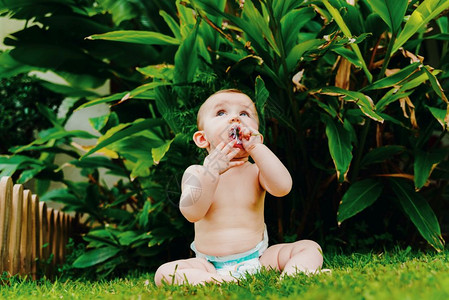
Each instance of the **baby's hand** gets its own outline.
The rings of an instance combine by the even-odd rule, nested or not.
[[[262,144],[263,140],[263,136],[256,130],[252,128],[248,127],[243,127],[239,129],[241,130],[241,136],[242,142],[244,149],[248,152],[252,150],[257,144]]]
[[[220,175],[232,167],[242,165],[245,161],[231,161],[237,154],[241,150],[238,148],[233,148],[237,140],[233,140],[226,144],[222,142],[212,151],[209,154],[205,159],[203,166],[210,172],[214,173],[218,173]]]

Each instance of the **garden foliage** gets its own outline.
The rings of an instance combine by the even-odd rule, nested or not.
[[[408,217],[425,240],[437,250],[443,250],[444,243],[436,210],[448,205],[447,181],[449,177],[448,148],[444,141],[449,123],[449,103],[444,91],[448,86],[449,54],[448,1],[369,0],[277,1],[273,0],[219,1],[202,0],[153,2],[143,1],[71,1],[24,1],[0,1],[0,10],[15,18],[35,21],[4,42],[15,48],[0,57],[0,68],[12,73],[35,68],[51,70],[68,79],[71,88],[52,86],[70,96],[76,109],[102,104],[111,104],[111,114],[90,120],[98,136],[79,131],[65,131],[63,125],[66,119],[58,119],[47,110],[46,116],[55,126],[30,144],[11,149],[12,155],[0,157],[2,175],[20,174],[22,182],[37,177],[41,199],[61,201],[70,210],[87,214],[90,228],[85,238],[90,249],[75,261],[74,266],[81,268],[95,266],[103,274],[135,264],[141,266],[155,266],[161,258],[182,254],[190,239],[191,229],[178,212],[179,180],[186,166],[200,162],[203,155],[188,142],[194,130],[196,110],[207,95],[220,88],[237,87],[250,94],[258,108],[264,140],[285,163],[292,174],[294,185],[291,193],[282,201],[267,200],[267,222],[277,225],[279,235],[273,239],[302,238],[315,231],[324,236],[337,224],[342,226],[368,209],[377,213],[375,221],[389,224],[387,230],[400,225],[396,212]],[[87,182],[71,182],[64,178],[61,170],[68,166],[54,166],[53,162],[29,157],[34,153],[67,153],[73,158],[68,164],[82,170]],[[98,85],[109,78],[116,93],[99,99],[86,89]],[[112,188],[103,183],[98,167],[121,178]],[[97,138],[96,146],[85,147],[72,141],[76,138]],[[61,181],[66,188],[46,192],[49,180]],[[63,56],[56,61],[48,58],[57,52]]]
[[[39,130],[45,129],[51,126],[50,122],[43,120],[40,114],[40,110],[44,109],[49,109],[53,111],[57,111],[63,99],[61,95],[51,91],[43,87],[43,82],[37,78],[28,76],[23,74],[7,78],[0,78],[0,114],[1,118],[0,123],[0,153],[7,153],[8,149],[13,146],[30,143],[35,137],[35,133]]]

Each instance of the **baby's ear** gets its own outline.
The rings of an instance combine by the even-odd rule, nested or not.
[[[205,136],[204,131],[196,131],[193,136],[193,139],[196,145],[200,148],[206,148],[209,146],[209,142],[206,140]]]

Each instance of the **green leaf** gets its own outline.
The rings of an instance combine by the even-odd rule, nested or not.
[[[87,39],[94,40],[106,40],[124,42],[141,44],[150,45],[179,45],[180,41],[177,39],[157,32],[143,31],[123,30],[118,31],[114,31],[101,34],[97,34],[87,37]]]
[[[266,18],[260,14],[259,10],[255,6],[251,0],[246,0],[244,6],[242,14],[242,18],[247,21],[247,25],[253,28],[257,29],[258,39],[262,38],[270,45],[272,50],[280,57],[281,55],[280,49],[276,43],[274,36],[270,29],[268,17]],[[240,28],[247,31],[251,29],[246,26],[240,26]],[[265,3],[260,2],[261,8],[266,9]],[[252,38],[255,39],[255,34],[251,34]]]
[[[298,34],[301,28],[311,20],[312,20],[315,15],[314,7],[307,7],[305,8],[297,9],[290,11],[280,20],[282,36],[284,40],[284,48],[286,53],[290,52],[293,46],[297,44]],[[278,2],[283,2],[282,0]]]
[[[111,144],[116,142],[153,127],[162,125],[163,121],[159,119],[138,119],[132,123],[120,124],[117,126],[112,128],[103,136],[99,138],[97,145],[80,158],[82,159],[103,148]]]
[[[79,110],[88,107],[94,106],[102,103],[106,103],[118,100],[121,102],[123,102],[133,98],[147,98],[141,96],[148,91],[151,91],[160,86],[168,85],[170,83],[154,81],[149,83],[143,84],[132,90],[127,92],[123,92],[100,98],[89,101],[79,106],[76,110]]]
[[[368,2],[371,6],[374,12],[378,14],[388,26],[393,34],[396,35],[400,28],[404,18],[407,8],[409,0],[368,0]]]
[[[321,40],[317,39],[311,39],[313,40],[308,40],[298,44],[292,48],[290,52],[287,55],[286,62],[288,70],[288,72],[292,72],[295,68],[305,52],[316,48],[323,43]]]
[[[154,164],[158,164],[168,151],[169,150],[171,145],[175,138],[173,139],[168,141],[159,147],[151,149],[151,152],[153,159]]]
[[[290,12],[297,7],[302,4],[301,1],[293,0],[285,0],[281,1],[273,1],[273,8],[274,14],[276,18],[281,18],[285,16]]]
[[[97,0],[98,4],[105,9],[105,10],[112,15],[112,19],[115,25],[119,25],[123,21],[130,20],[139,17],[140,15],[137,8],[133,2],[134,1],[112,0]]]
[[[326,8],[332,16],[339,27],[343,33],[347,38],[351,39],[354,37],[353,36],[348,27],[344,21],[339,11],[332,6],[329,2],[328,0],[324,0],[322,1]],[[373,78],[372,74],[370,73],[362,55],[360,49],[357,44],[353,43],[349,44],[359,59],[360,62],[362,62],[362,68],[369,82],[372,82],[372,78]]]
[[[444,248],[444,239],[442,238],[439,224],[435,214],[425,198],[418,193],[414,191],[411,185],[403,179],[391,178],[389,180],[393,191],[396,195],[398,200],[405,212],[414,224],[422,236],[426,239],[428,243],[438,251],[442,251]]]
[[[36,67],[25,65],[15,60],[9,55],[9,51],[5,51],[5,52],[0,53],[0,78],[9,78],[17,75],[23,73],[27,73],[32,70],[36,70]]]
[[[424,71],[420,71],[418,76],[413,76],[413,79],[411,79],[408,81],[402,84],[402,85],[399,89],[400,92],[405,91],[413,89],[417,87],[427,80],[428,80],[428,76]],[[434,75],[437,75],[442,71],[438,70],[433,70],[431,73]]]
[[[344,47],[339,47],[331,50],[333,51],[339,55],[340,55],[345,58],[354,65],[359,68],[361,68],[363,64],[354,52]]]
[[[81,160],[73,160],[68,163],[70,164],[81,169],[94,169],[103,168],[107,169],[109,174],[113,174],[122,176],[126,177],[126,173],[124,169],[117,164],[114,163],[110,160],[105,157],[101,156],[95,156],[91,157],[86,157]]]
[[[265,128],[265,110],[269,96],[269,92],[266,87],[262,77],[258,76],[256,77],[255,88],[255,105],[259,113],[259,129],[263,131]]]
[[[419,71],[423,65],[419,61],[411,64],[390,76],[381,79],[369,85],[362,89],[364,91],[374,90],[386,88],[391,87],[398,85],[402,82],[410,78],[411,76]]]
[[[403,98],[407,97],[413,93],[413,91],[405,92],[398,92],[398,88],[393,88],[393,89],[386,93],[376,104],[376,109],[379,113],[383,111],[388,105],[402,98]]]
[[[85,131],[79,130],[66,131],[64,130],[58,130],[53,132],[42,138],[37,139],[31,143],[27,145],[21,147],[17,149],[14,153],[17,153],[28,150],[31,146],[38,144],[43,144],[51,140],[56,140],[66,138],[79,138],[88,139],[97,138],[97,136],[95,136]]]
[[[149,214],[152,209],[152,205],[151,201],[145,201],[144,205],[139,215],[138,219],[139,221],[139,225],[144,228],[148,225],[149,219]]]
[[[160,14],[163,18],[167,24],[177,40],[182,40],[182,36],[181,34],[180,27],[177,21],[176,21],[166,12],[162,10],[161,9]]]
[[[333,96],[343,96],[343,100],[349,102],[355,102],[359,107],[362,112],[367,116],[374,120],[382,123],[385,120],[375,112],[375,107],[370,97],[360,92],[353,91],[349,91],[338,87],[332,86],[328,87],[321,88],[319,89],[311,90],[310,93],[316,93],[328,95]]]
[[[448,109],[443,109],[427,106],[426,106],[435,118],[441,125],[443,128],[444,129],[448,128],[449,124],[445,120],[449,117],[447,117],[449,114],[449,106]]]
[[[352,160],[352,153],[351,132],[345,129],[343,125],[339,122],[336,122],[327,115],[322,115],[323,122],[326,124],[326,135],[328,139],[328,145],[330,153],[336,169],[338,181],[342,182],[346,180],[347,173],[348,173],[350,164]]]
[[[395,42],[391,53],[393,54],[419,30],[442,12],[449,7],[449,0],[423,0],[420,4],[414,11],[411,15],[409,19],[406,23],[403,30],[401,32]]]
[[[395,145],[390,145],[386,146],[375,148],[366,154],[363,158],[361,162],[361,166],[362,168],[372,164],[384,162],[385,161],[393,156],[405,151],[407,149],[403,146]]]
[[[178,50],[175,55],[175,65],[174,82],[183,84],[194,81],[194,77],[199,67],[200,63],[198,56],[197,45],[198,27],[198,23],[190,33],[185,40],[183,40]]]
[[[215,16],[221,16],[233,23],[244,32],[246,36],[243,42],[249,40],[252,46],[256,49],[258,54],[266,61],[272,61],[273,57],[267,46],[272,44],[266,42],[268,38],[264,35],[264,31],[269,31],[268,25],[268,21],[263,18],[254,6],[254,5],[251,1],[245,2],[244,11],[241,18],[226,13],[215,7],[215,4],[205,0],[194,0],[195,5],[199,7],[208,13]],[[267,35],[271,36],[271,30]],[[218,27],[222,27],[220,23]],[[277,49],[277,53],[279,53],[279,49]]]
[[[40,200],[44,202],[51,201],[63,203],[76,203],[80,201],[79,199],[72,194],[65,188],[60,188],[62,189],[54,189],[49,191],[42,196],[41,195]]]
[[[118,234],[118,236],[117,236],[119,240],[121,245],[128,246],[137,240],[137,239],[142,238],[142,235],[139,235],[136,231],[132,231],[131,230]]]
[[[113,257],[119,253],[120,249],[119,248],[111,247],[101,247],[103,248],[99,248],[88,251],[83,254],[74,261],[73,266],[73,267],[78,268],[85,268],[93,266],[101,263]]]
[[[351,185],[342,198],[339,207],[337,214],[337,219],[339,225],[345,220],[355,215],[371,205],[376,201],[382,192],[383,188],[383,184],[377,180],[371,179],[364,179],[366,180],[359,181],[352,184]]]
[[[437,23],[441,33],[444,34],[448,34],[449,32],[449,20],[447,16],[442,16],[437,19],[436,22]]]
[[[448,152],[446,149],[439,149],[429,152],[425,152],[421,150],[417,150],[415,154],[414,171],[414,175],[415,189],[418,191],[425,185],[433,170],[446,156]]]
[[[444,93],[443,89],[441,86],[441,85],[436,77],[432,72],[431,68],[429,66],[425,66],[423,69],[426,74],[427,75],[433,89],[436,93],[443,101],[449,105],[449,101]],[[449,119],[445,120],[448,121],[449,121]]]
[[[128,222],[132,221],[133,217],[133,214],[123,209],[115,208],[104,208],[103,213],[104,217],[114,220],[116,222],[121,223]]]
[[[95,92],[84,89],[74,87],[66,85],[57,84],[50,82],[46,82],[44,81],[40,84],[50,90],[54,91],[54,92],[63,94],[68,97],[80,98],[83,97],[98,97],[99,95]]]
[[[167,81],[172,81],[174,77],[174,65],[160,64],[158,65],[153,65],[141,68],[136,68],[139,72],[154,79],[159,79]]]

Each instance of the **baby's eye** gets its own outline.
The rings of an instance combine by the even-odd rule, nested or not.
[[[248,116],[250,115],[246,112],[244,111],[240,113],[240,116]]]
[[[217,116],[222,116],[226,113],[225,112],[224,110],[221,110],[217,112],[216,115]]]

